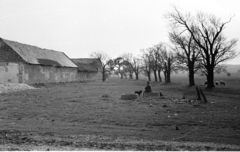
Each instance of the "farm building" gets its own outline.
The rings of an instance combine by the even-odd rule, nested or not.
[[[94,58],[79,58],[75,59],[70,59],[78,66],[78,70],[77,79],[78,81],[93,80],[101,79],[101,71],[100,73],[101,67],[101,63],[98,59]]]
[[[34,46],[29,45],[7,40],[0,38],[0,83],[10,82],[15,83],[24,83],[28,84],[41,83],[64,82],[72,81],[76,81],[77,71],[77,67],[63,52],[59,52],[51,50],[44,49]]]

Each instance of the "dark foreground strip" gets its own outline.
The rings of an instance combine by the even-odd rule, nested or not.
[[[145,150],[149,151],[153,151],[157,150],[162,151],[177,151],[181,150],[198,151],[240,151],[240,146],[232,145],[224,145],[208,143],[192,143],[190,142],[186,143],[182,142],[162,141],[131,141],[122,139],[117,141],[107,141],[91,138],[93,139],[84,141],[83,137],[79,142],[79,138],[75,138],[61,137],[57,135],[51,134],[50,135],[42,134],[41,135],[33,133],[16,131],[17,130],[0,130],[0,145],[13,144],[15,148],[13,149],[0,149],[1,150],[27,150],[21,148],[23,145],[42,146],[42,145],[54,147],[63,147],[84,148],[88,148],[94,150],[134,150],[141,151]],[[16,146],[20,146],[17,149]]]

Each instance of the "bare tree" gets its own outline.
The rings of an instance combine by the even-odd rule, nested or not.
[[[229,41],[224,37],[222,32],[227,24],[231,21],[232,17],[226,22],[221,22],[220,18],[218,18],[214,15],[199,13],[195,16],[193,16],[189,13],[185,15],[181,14],[178,9],[174,6],[174,10],[172,13],[168,13],[165,17],[169,20],[172,26],[179,29],[180,33],[178,34],[183,34],[186,32],[190,34],[195,43],[200,49],[200,54],[202,58],[202,63],[205,70],[208,83],[207,87],[210,88],[214,87],[214,69],[218,64],[227,60],[232,59],[236,57],[236,52],[234,49],[237,43],[237,39],[233,39]]]
[[[154,77],[156,83],[158,80],[157,74],[158,66],[159,51],[159,50],[154,47],[150,47],[152,48],[148,48],[147,50],[150,56],[152,70],[154,74]]]
[[[140,69],[141,63],[141,59],[136,57],[135,58],[134,56],[133,61],[131,65],[134,71],[135,75],[135,79],[138,80],[139,79],[139,75],[141,71]]]
[[[176,72],[178,70],[178,66],[176,61],[174,53],[170,51],[170,50],[165,47],[167,46],[163,47],[162,54],[164,62],[164,71],[163,69],[165,79],[165,83],[170,83],[171,81],[171,74],[172,72]]]
[[[163,52],[165,48],[165,44],[164,43],[160,43],[148,49],[147,50],[150,56],[151,60],[151,64],[152,70],[154,74],[155,81],[158,81],[158,78],[160,82],[162,81],[161,74],[162,70],[163,72],[164,63]]]
[[[155,62],[155,64],[157,68],[157,70],[159,82],[162,82],[161,73],[163,71],[164,65],[164,61],[163,52],[165,49],[165,44],[161,42],[161,43],[158,44],[154,46],[154,55],[156,59]]]
[[[135,74],[135,79],[137,80],[139,79],[140,67],[140,59],[135,57],[132,57],[134,56],[130,53],[124,53],[122,56],[123,60],[124,58],[125,64],[126,65],[128,66],[128,69],[130,73],[130,79],[132,74],[131,72],[134,72]]]
[[[129,73],[129,68],[127,66],[123,66],[121,72],[123,76],[127,79],[127,73]]]
[[[106,79],[106,75],[110,73],[111,71],[112,69],[113,71],[113,60],[111,60],[109,56],[105,53],[101,52],[94,52],[90,54],[90,56],[96,58],[100,61],[102,70],[101,69],[102,75],[102,81],[105,81]]]
[[[169,32],[169,36],[170,40],[175,46],[174,51],[175,49],[176,56],[178,63],[179,69],[182,70],[187,70],[189,75],[189,86],[193,86],[195,85],[194,76],[195,72],[202,68],[201,60],[200,55],[200,51],[199,51],[197,46],[194,42],[193,37],[187,33],[184,36],[183,34],[181,35],[177,34],[177,33],[173,28],[171,32]]]
[[[133,60],[133,64],[132,65],[135,75],[135,79],[138,80],[139,79],[139,75],[141,71],[140,66],[141,68],[141,59],[136,57],[134,57]]]
[[[112,61],[114,61],[114,65],[117,69],[118,71],[118,75],[119,73],[121,77],[119,78],[123,79],[124,73],[121,68],[123,67],[124,63],[124,59],[121,57],[117,57],[117,58]]]
[[[142,57],[141,55],[142,60],[142,64],[141,68],[144,73],[148,78],[148,81],[151,81],[151,77],[152,65],[151,56],[150,52],[147,51],[146,53],[143,48],[141,51],[142,53]]]

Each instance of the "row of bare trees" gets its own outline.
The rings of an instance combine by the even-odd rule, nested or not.
[[[129,53],[125,53],[118,57],[114,59],[110,59],[105,53],[101,52],[95,52],[91,54],[91,56],[97,58],[101,61],[102,65],[102,73],[103,81],[105,81],[106,77],[106,73],[110,74],[113,70],[115,74],[120,75],[121,80],[122,79],[127,76],[131,79],[133,79],[133,75],[135,75],[135,79],[138,80],[139,78],[139,74],[142,73],[147,76],[149,81],[151,81],[151,76],[153,72],[154,76],[154,80],[157,81],[162,82],[161,72],[164,76],[165,83],[167,83],[171,82],[171,78],[170,76],[173,71],[177,71],[177,69],[175,57],[174,53],[169,50],[167,44],[162,43],[158,43],[160,44],[154,46],[147,49],[143,49],[142,48],[141,53],[138,57],[134,57],[133,54]]]
[[[171,83],[171,73],[179,71],[188,71],[189,77],[189,86],[195,86],[194,75],[197,74],[205,75],[208,82],[208,88],[214,87],[214,73],[223,71],[227,71],[219,64],[227,60],[235,58],[238,52],[234,49],[237,43],[236,39],[229,40],[228,42],[222,31],[225,29],[226,24],[230,22],[232,18],[225,22],[221,22],[220,18],[215,17],[217,16],[201,13],[199,13],[193,17],[190,13],[183,15],[175,6],[173,11],[164,15],[168,21],[170,26],[169,33],[169,37],[171,44],[167,44],[162,42],[149,48],[140,50],[141,53],[138,57],[134,57],[131,53],[125,53],[114,59],[110,59],[106,54],[97,52],[91,54],[92,57],[99,58],[102,64],[103,82],[105,79],[105,75],[114,69],[115,74],[119,74],[121,79],[129,75],[129,79],[133,79],[133,75],[135,75],[135,79],[139,80],[139,74],[142,73],[147,76],[149,81],[151,81],[151,75],[154,75],[154,81],[162,82],[163,78],[160,76],[163,74],[165,83]]]
[[[175,56],[174,52],[172,52],[170,47],[167,44],[161,43],[158,44],[145,50],[142,49],[141,52],[142,53],[141,58],[143,62],[142,63],[142,67],[141,67],[144,73],[148,78],[149,81],[151,81],[151,77],[152,71],[154,76],[154,81],[157,81],[162,82],[161,72],[162,74],[163,72],[165,84],[166,83],[170,83],[171,81],[171,73],[175,71],[176,72],[177,71],[177,67],[176,63]]]

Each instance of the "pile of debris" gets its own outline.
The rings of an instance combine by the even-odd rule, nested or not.
[[[165,102],[175,103],[179,104],[186,103],[191,103],[189,104],[194,103],[198,103],[196,104],[203,103],[208,103],[208,101],[205,95],[201,89],[201,88],[196,87],[197,97],[194,99],[192,99],[186,98],[185,94],[182,95],[184,96],[180,99],[178,98],[174,98],[166,100]]]
[[[0,94],[2,93],[6,93],[11,92],[24,90],[31,89],[35,89],[35,88],[26,84],[18,83],[3,83],[5,84],[0,84]]]
[[[191,99],[185,98],[186,99],[172,98],[174,99],[169,99],[164,102],[167,102],[179,104],[188,103],[192,104],[190,103],[199,103],[199,100],[195,99]]]

